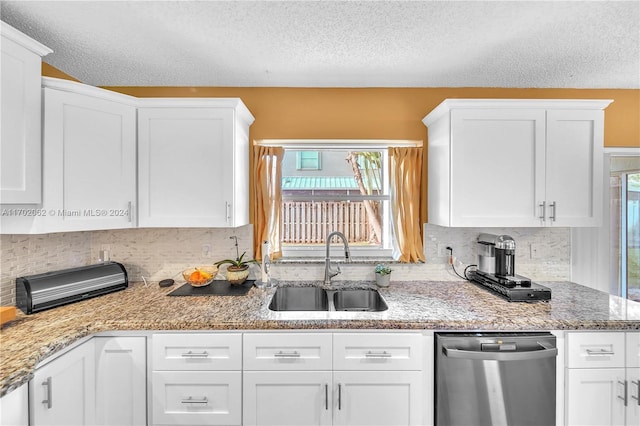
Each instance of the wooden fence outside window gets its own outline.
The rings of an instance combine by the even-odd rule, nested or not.
[[[337,201],[283,201],[281,215],[282,242],[290,244],[324,244],[329,233],[336,231],[342,232],[350,243],[368,243],[371,236],[371,228],[363,202]]]

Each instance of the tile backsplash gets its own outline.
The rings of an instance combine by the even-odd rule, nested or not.
[[[32,235],[0,235],[0,266],[1,270],[0,291],[0,306],[15,305],[15,278],[17,277],[90,264],[92,260],[91,253],[91,243],[92,235],[88,232],[75,232]]]
[[[86,265],[99,262],[102,253],[108,252],[110,259],[124,264],[131,281],[140,281],[143,277],[152,282],[176,276],[185,268],[236,256],[235,240],[233,236],[237,237],[239,254],[246,251],[248,256],[252,256],[253,227],[250,225],[233,229],[191,228],[153,228],[62,233],[35,235],[2,235],[0,239],[0,264],[1,268],[0,305],[15,305],[15,277]],[[418,280],[458,280],[447,264],[445,246],[452,247],[456,258],[465,265],[475,262],[476,251],[474,242],[480,232],[511,235],[517,243],[516,269],[519,274],[538,280],[569,280],[571,264],[571,238],[569,228],[508,228],[503,229],[447,228],[426,224],[424,233],[426,262],[422,264],[395,264],[391,281]],[[321,280],[323,275],[323,265],[319,263],[290,264],[275,263],[272,276],[277,279]],[[342,266],[343,273],[334,280],[373,279],[373,265],[355,263]],[[464,266],[459,264],[461,273]]]

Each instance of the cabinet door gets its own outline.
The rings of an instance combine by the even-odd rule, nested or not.
[[[244,394],[243,399],[243,425],[248,426],[261,425],[286,426],[331,425],[332,408],[331,371],[306,371],[302,372],[282,371],[245,371],[243,375]]]
[[[539,204],[544,198],[544,160],[545,114],[543,110],[525,109],[460,109],[451,111],[451,197],[450,201],[451,217],[451,226],[541,226]]]
[[[0,145],[0,202],[5,204],[28,203],[40,203],[42,191],[41,180],[42,163],[41,158],[41,57],[37,54],[3,35],[1,45],[1,61],[0,84],[2,95],[0,99],[0,119],[2,123]],[[2,33],[10,29],[13,34],[18,32],[2,22]],[[28,39],[35,45],[35,41]]]
[[[547,224],[561,226],[599,226],[602,218],[603,200],[602,176],[603,160],[604,110],[548,110],[547,115],[546,174]]]
[[[640,332],[625,332],[626,340],[626,349],[627,353],[626,358],[626,366],[634,368],[640,368]]]
[[[136,112],[134,107],[86,95],[44,88],[44,173],[43,206],[47,213],[45,230],[58,231],[128,228],[133,227],[133,205],[136,198],[136,137],[135,122]]]
[[[152,380],[153,394],[153,424],[160,425],[241,425],[241,404],[242,398],[241,381],[241,371],[154,371]]]
[[[0,424],[10,426],[29,426],[28,415],[28,385],[24,384],[4,396],[0,400]]]
[[[566,412],[568,425],[584,426],[621,425],[625,424],[624,388],[625,370],[620,368],[615,369],[567,369],[567,401]]]
[[[221,227],[232,226],[234,186],[234,125],[234,111],[230,108],[141,108],[138,115],[139,131],[138,159],[139,163],[139,227],[155,226],[190,227]]]
[[[628,394],[626,423],[628,426],[640,424],[640,368],[628,368],[627,371]]]
[[[146,339],[142,337],[94,337],[96,348],[96,425],[146,425]]]
[[[95,356],[93,340],[90,340],[62,355],[35,371],[34,376],[30,384],[31,421],[34,426],[45,425],[58,425],[65,426],[94,424],[95,418]]]
[[[362,426],[375,425],[381,426],[416,425],[422,424],[422,407],[429,402],[422,399],[422,373],[414,371],[379,371],[373,372],[365,371],[351,372],[341,371],[334,373],[334,425],[358,425]]]

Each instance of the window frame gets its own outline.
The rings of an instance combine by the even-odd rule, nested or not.
[[[352,258],[387,260],[393,259],[394,248],[393,233],[391,217],[391,192],[389,183],[388,148],[393,147],[410,147],[423,146],[423,141],[377,139],[271,139],[256,141],[255,144],[269,146],[282,146],[285,150],[316,150],[320,152],[330,149],[356,151],[378,150],[384,153],[383,173],[387,176],[383,180],[383,190],[387,195],[377,195],[367,196],[356,194],[345,196],[345,198],[353,201],[365,199],[384,199],[383,208],[383,218],[388,218],[382,222],[383,232],[383,247],[369,247],[349,246]],[[326,254],[326,244],[319,246],[282,247],[282,260],[308,259],[315,260],[324,259]],[[339,250],[333,249],[333,243],[330,252],[330,256],[339,256]],[[316,201],[321,197],[315,196]],[[332,201],[337,197],[331,196]]]
[[[349,194],[341,195],[282,195],[282,200],[309,201],[368,201],[382,201],[382,218],[389,218],[391,213],[390,206],[391,197],[389,181],[388,152],[387,147],[382,146],[375,148],[370,147],[365,149],[359,146],[343,145],[345,146],[316,149],[320,157],[324,152],[333,151],[355,152],[370,151],[378,151],[382,153],[382,194],[378,195]],[[382,226],[381,245],[376,247],[358,246],[350,245],[350,252],[352,256],[361,257],[391,258],[393,252],[391,220],[382,220]],[[308,245],[302,244],[293,246],[282,244],[282,257],[286,259],[295,258],[324,258],[326,254],[326,244],[320,245]],[[305,151],[298,148],[285,146],[285,156],[287,151],[294,151],[298,152]],[[296,153],[296,163],[299,158]],[[329,255],[333,253],[332,248]]]

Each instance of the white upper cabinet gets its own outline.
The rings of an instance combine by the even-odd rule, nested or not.
[[[1,131],[0,154],[0,204],[29,204],[41,202],[41,96],[40,92],[41,82],[41,58],[53,51],[30,38],[0,20],[1,47],[0,96],[1,103],[0,110]]]
[[[248,224],[248,207],[249,155],[248,140],[249,126],[255,120],[240,99],[142,99],[138,113],[138,141],[139,227],[235,227]]]
[[[428,193],[429,223],[442,226],[463,227],[481,227],[598,226],[601,220],[602,206],[602,178],[604,111],[611,101],[607,100],[510,100],[488,99],[447,99],[422,120],[428,128]]]
[[[46,232],[130,228],[135,225],[134,214],[136,204],[136,117],[135,98],[77,83],[63,80],[43,78],[44,114],[43,152],[44,156],[43,181],[43,228]]]

